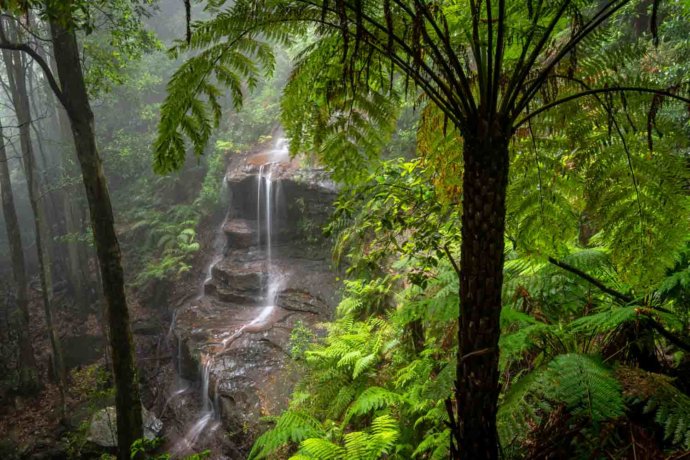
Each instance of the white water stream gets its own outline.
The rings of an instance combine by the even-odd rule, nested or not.
[[[274,271],[273,256],[274,220],[276,207],[280,202],[275,195],[279,192],[279,187],[274,187],[273,168],[281,163],[289,160],[288,145],[286,139],[281,136],[276,141],[273,147],[267,154],[266,162],[258,168],[257,178],[256,215],[258,244],[264,255],[265,286],[261,286],[263,303],[261,310],[252,320],[244,324],[233,333],[221,341],[221,348],[201,354],[201,409],[196,420],[174,447],[172,452],[174,457],[184,455],[193,450],[201,435],[217,430],[220,425],[220,407],[211,397],[210,386],[211,375],[215,362],[215,358],[220,355],[238,338],[245,332],[257,332],[265,330],[276,307],[277,296],[283,283],[283,277]],[[200,300],[204,295],[204,286],[212,280],[213,267],[223,259],[223,248],[218,248],[217,239],[214,247],[216,254],[207,267],[206,276],[202,284],[199,295],[196,300]],[[178,388],[167,401],[187,391],[189,385],[178,376]],[[176,316],[174,312],[169,334],[172,338]],[[178,374],[181,358],[180,350],[183,345],[178,341]],[[225,239],[221,225],[217,238]],[[223,193],[227,190],[227,179],[223,179]],[[213,393],[218,397],[217,387]]]

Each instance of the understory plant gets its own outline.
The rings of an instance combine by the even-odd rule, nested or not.
[[[336,235],[335,255],[345,264],[349,275],[335,321],[327,325],[327,336],[317,340],[300,356],[306,370],[287,411],[271,420],[275,425],[257,439],[249,458],[333,459],[418,458],[447,459],[449,442],[448,411],[455,379],[455,366],[452,357],[457,345],[457,327],[452,319],[457,315],[458,279],[456,261],[448,257],[458,238],[451,230],[457,216],[447,210],[422,163],[397,161],[387,162],[366,181],[342,194],[329,230]],[[687,304],[687,265],[681,262],[661,272],[651,286],[640,281],[647,279],[616,265],[617,253],[603,243],[605,236],[598,235],[584,248],[575,234],[550,257],[534,247],[550,248],[548,232],[532,246],[516,244],[508,238],[501,323],[500,404],[497,418],[502,451],[505,458],[589,458],[595,456],[669,455],[690,449],[688,377]],[[523,181],[513,182],[514,200],[532,198],[522,192]],[[686,260],[684,247],[672,259]]]

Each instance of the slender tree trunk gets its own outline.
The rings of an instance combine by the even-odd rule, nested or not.
[[[509,169],[508,136],[498,131],[464,139],[464,160],[460,300],[456,393],[456,412],[458,420],[454,430],[454,439],[457,450],[453,453],[453,458],[494,460],[498,458],[498,440],[496,428],[496,417],[498,393],[498,341],[500,334],[500,318],[504,255],[505,201]]]
[[[8,161],[6,151],[2,126],[0,126],[0,187],[2,198],[3,213],[7,231],[11,255],[12,266],[16,292],[16,300],[18,311],[18,318],[19,374],[19,382],[23,392],[34,392],[38,387],[39,380],[29,326],[30,318],[28,306],[28,287],[20,228],[15,208]]]
[[[70,281],[75,300],[81,311],[88,312],[93,310],[92,303],[96,302],[101,303],[100,296],[92,297],[91,292],[94,283],[88,267],[90,262],[89,248],[84,242],[73,237],[84,235],[84,225],[80,209],[85,204],[82,200],[82,191],[76,186],[70,185],[64,189],[62,194],[65,217],[66,230],[70,237],[67,244],[69,263]],[[67,157],[73,150],[73,144],[71,138],[64,138],[69,141],[70,149],[63,152],[63,169],[66,173],[62,180],[71,184],[72,176],[70,172],[73,166]],[[98,288],[95,292],[102,292]],[[100,312],[100,307],[95,309]]]
[[[58,22],[51,22],[51,31],[54,47],[55,58],[67,112],[69,117],[87,197],[102,279],[110,336],[110,344],[116,391],[118,450],[118,459],[129,459],[129,449],[133,441],[142,437],[142,415],[130,322],[124,287],[124,280],[119,243],[114,228],[114,221],[110,199],[102,164],[96,147],[93,117],[83,77],[78,47],[73,31],[67,30]]]
[[[74,149],[74,145],[68,117],[59,100],[47,85],[42,85],[44,99],[46,109],[52,111],[50,127],[50,138],[59,159],[55,161],[55,166],[59,165],[62,171],[60,189],[56,194],[64,221],[64,232],[71,237],[66,240],[67,257],[67,276],[74,299],[79,311],[87,313],[91,305],[90,285],[89,258],[86,245],[81,241],[77,240],[74,236],[83,234],[84,224],[78,209],[82,206],[80,188],[72,183],[78,173],[75,163],[71,160]],[[58,75],[54,59],[45,53],[42,46],[35,47],[41,57],[48,62],[54,75]]]
[[[31,117],[28,95],[26,89],[26,74],[23,61],[20,53],[3,50],[3,56],[8,75],[9,85],[19,127],[20,145],[27,183],[28,191],[34,219],[35,237],[39,266],[39,275],[41,286],[41,295],[47,328],[53,354],[53,363],[61,396],[61,408],[64,416],[64,393],[66,386],[66,377],[63,363],[61,346],[53,324],[51,304],[52,282],[49,252],[46,244],[49,234],[42,204],[41,193],[30,131]]]

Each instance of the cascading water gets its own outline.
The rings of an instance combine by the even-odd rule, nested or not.
[[[172,450],[173,456],[181,456],[193,449],[201,434],[210,429],[214,430],[220,425],[218,412],[210,400],[209,386],[210,374],[213,364],[213,355],[204,353],[201,360],[202,364],[201,375],[202,379],[201,390],[202,407],[198,417],[183,437],[174,446]],[[214,267],[223,259],[225,240],[222,229],[228,217],[227,213],[215,235],[212,245],[214,256],[208,264],[205,271],[205,275],[198,292],[195,301],[199,301],[205,296],[205,286],[212,280]],[[172,392],[165,403],[164,408],[168,406],[172,400],[188,392],[191,387],[190,383],[180,375],[181,369],[183,344],[178,337],[176,343],[177,352],[176,367],[176,383]],[[227,179],[224,177],[221,186],[220,195],[222,203],[227,199],[229,187]],[[173,314],[168,335],[170,341],[174,336],[174,330],[177,318],[177,309]],[[209,425],[212,421],[216,421],[213,425]]]
[[[259,167],[257,178],[257,211],[256,216],[259,247],[265,251],[266,284],[262,286],[265,308],[260,315],[269,307],[274,308],[278,291],[280,287],[281,279],[275,271],[273,264],[273,252],[274,214],[277,205],[280,201],[276,195],[279,193],[279,187],[274,188],[273,169],[289,159],[289,150],[287,140],[281,136],[276,141],[273,147],[268,153],[267,162]],[[263,242],[261,238],[263,233],[265,237]],[[262,200],[263,202],[263,217],[262,214]],[[270,309],[266,315],[270,315]]]
[[[265,202],[266,214],[266,227],[265,231],[266,235],[266,256],[267,276],[269,280],[269,287],[271,278],[272,264],[272,210],[273,204],[272,181],[272,176],[271,171],[272,164],[268,164],[268,170],[264,179],[266,191],[265,196],[266,204]]]
[[[201,354],[201,385],[200,392],[202,406],[196,419],[184,436],[173,448],[173,456],[180,456],[192,450],[203,434],[216,430],[220,425],[220,411],[217,399],[211,397],[211,375],[217,356],[221,355],[238,338],[245,332],[258,332],[266,327],[276,309],[277,296],[282,284],[282,279],[276,271],[273,262],[274,214],[278,201],[276,195],[280,191],[280,187],[274,187],[273,169],[289,159],[287,141],[281,136],[269,153],[266,163],[260,165],[257,172],[256,221],[257,239],[259,250],[263,252],[265,277],[262,277],[262,307],[254,318],[241,326],[232,334],[222,340],[219,348],[207,350]],[[196,300],[200,300],[204,295],[204,286],[212,280],[214,266],[223,259],[224,249],[217,243],[223,235],[222,225],[214,246],[216,254],[207,268],[206,275],[201,287],[201,291]],[[185,392],[189,385],[179,388],[170,398]],[[174,329],[175,314],[170,329],[171,336]],[[227,181],[223,180],[223,190],[228,188]],[[178,343],[178,356],[183,345]],[[217,387],[213,394],[218,395]],[[215,381],[216,388],[219,382]],[[178,362],[178,373],[180,367]]]

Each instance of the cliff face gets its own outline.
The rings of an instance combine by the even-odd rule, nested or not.
[[[229,196],[229,211],[221,230],[225,243],[221,253],[214,258],[200,296],[177,310],[170,337],[176,345],[176,378],[166,410],[173,410],[177,426],[170,427],[166,438],[173,441],[173,450],[180,454],[212,448],[214,458],[243,458],[262,427],[259,417],[277,414],[285,407],[298,376],[290,355],[290,334],[297,323],[311,328],[331,316],[336,304],[336,279],[330,265],[330,247],[321,232],[335,197],[335,188],[324,171],[300,166],[287,158],[285,149],[280,147],[258,154],[233,158],[225,179]]]

